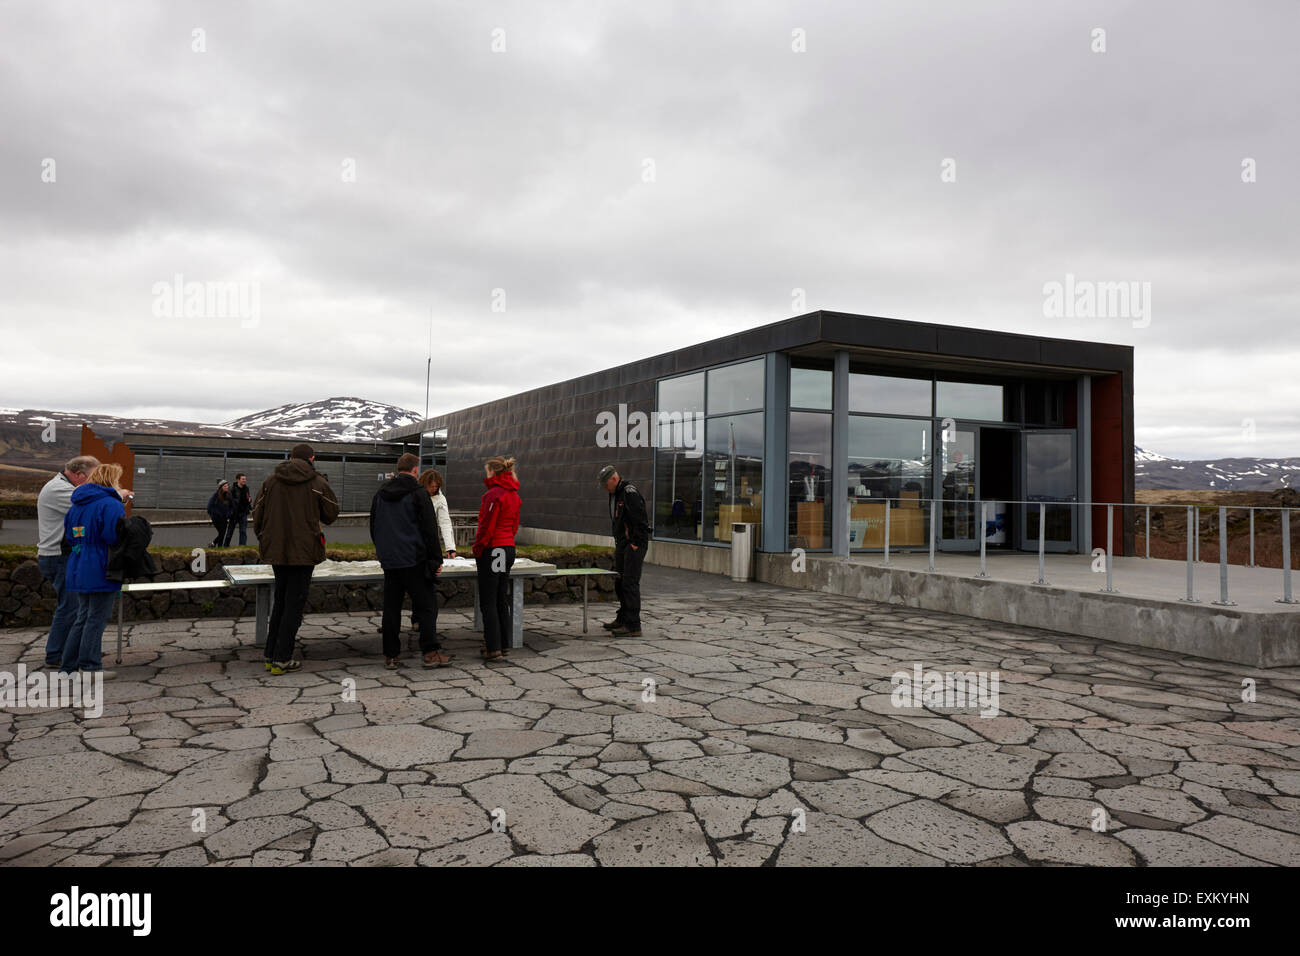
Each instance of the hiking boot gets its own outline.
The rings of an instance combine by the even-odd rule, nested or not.
[[[634,628],[630,628],[625,625],[621,625],[611,630],[612,636],[619,637],[642,637],[642,632],[639,627]]]
[[[611,622],[602,623],[601,627],[607,630],[612,631],[623,627],[621,620],[616,620]]]

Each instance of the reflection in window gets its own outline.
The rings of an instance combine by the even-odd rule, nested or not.
[[[790,408],[798,408],[819,409],[829,411],[832,407],[832,392],[833,376],[831,371],[818,369],[790,368]]]
[[[828,413],[806,412],[790,412],[788,444],[789,450],[787,488],[789,504],[789,548],[829,549],[831,531],[830,506],[832,498],[832,416]]]
[[[848,467],[849,531],[851,548],[884,548],[885,507],[890,507],[890,548],[920,546],[928,542],[929,499],[932,482],[930,421],[850,416],[848,426]]]
[[[704,372],[658,381],[657,409],[662,412],[686,415],[704,411]]]
[[[742,415],[708,418],[707,423],[707,454],[705,459],[704,474],[712,486],[704,522],[705,540],[731,541],[733,522],[748,522],[754,524],[756,534],[761,531],[761,515],[763,468],[763,416],[760,412]]]
[[[949,417],[960,419],[988,421],[1004,421],[1004,388],[1000,385],[946,382],[940,381],[937,386],[936,416],[940,418]]]
[[[849,412],[927,416],[931,416],[931,383],[929,379],[919,379],[852,373],[849,377]]]
[[[708,415],[712,415],[760,409],[764,408],[764,359],[708,370]]]

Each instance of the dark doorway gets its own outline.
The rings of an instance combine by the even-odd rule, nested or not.
[[[1016,540],[1013,525],[1015,508],[1007,503],[1016,500],[1017,459],[1019,450],[1019,433],[1014,428],[985,428],[980,429],[979,471],[980,500],[994,503],[987,508],[988,518],[985,532],[988,549],[1012,549]]]

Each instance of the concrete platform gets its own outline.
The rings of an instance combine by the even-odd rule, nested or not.
[[[808,555],[804,572],[796,571],[789,555],[757,555],[756,572],[760,581],[1046,629],[1266,668],[1300,664],[1300,606],[1277,603],[1282,594],[1282,570],[1230,566],[1229,595],[1235,606],[1216,606],[1219,595],[1218,565],[1202,563],[1195,566],[1193,595],[1202,603],[1191,604],[1178,600],[1186,595],[1185,562],[1131,557],[1114,559],[1114,593],[1104,593],[1105,574],[1092,571],[1093,559],[1087,555],[1048,555],[1045,585],[1037,585],[1037,554],[989,554],[987,564],[988,578],[978,578],[979,554],[937,554],[935,572],[928,571],[928,553],[891,554],[891,568],[882,567],[883,555],[856,556],[848,560]]]

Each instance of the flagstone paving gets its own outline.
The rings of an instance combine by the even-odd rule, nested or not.
[[[249,619],[138,623],[98,719],[70,709],[0,709],[0,865],[1187,865],[1300,865],[1300,667],[1266,671],[933,612],[648,567],[644,638],[613,640],[597,627],[580,634],[581,608],[569,605],[527,607],[527,646],[499,665],[483,665],[465,612],[444,610],[440,622],[455,666],[427,671],[411,651],[398,671],[384,670],[374,615],[310,615],[302,631],[308,654],[301,672],[277,678],[264,672]],[[892,674],[925,671],[998,672],[998,716],[967,708],[894,706]],[[0,672],[40,663],[45,634],[32,629],[0,631]],[[1241,701],[1246,681],[1255,681],[1253,703]]]

